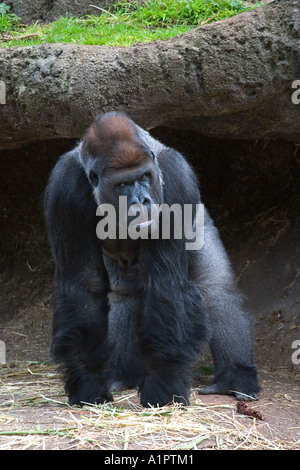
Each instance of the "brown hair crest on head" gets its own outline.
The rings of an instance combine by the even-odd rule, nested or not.
[[[101,157],[107,160],[108,166],[119,167],[128,167],[136,165],[147,157],[146,151],[137,135],[134,123],[124,114],[116,112],[110,112],[110,113],[98,115],[95,120],[86,133],[84,137],[82,150],[84,155],[90,154],[94,157]]]

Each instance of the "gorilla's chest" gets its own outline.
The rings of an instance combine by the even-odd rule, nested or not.
[[[104,264],[108,274],[111,293],[117,295],[129,297],[131,296],[138,297],[139,291],[143,291],[144,280],[145,276],[145,271],[143,263],[141,263],[137,254],[130,252],[126,253],[124,250],[122,253],[117,253],[106,255],[104,251],[103,258]]]

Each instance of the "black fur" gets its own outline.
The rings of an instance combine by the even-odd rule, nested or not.
[[[258,390],[256,368],[253,359],[253,326],[247,313],[243,310],[241,298],[235,287],[229,262],[216,230],[206,211],[205,216],[205,242],[201,251],[186,251],[184,239],[156,240],[118,240],[112,245],[101,242],[96,235],[96,202],[111,202],[111,193],[105,194],[106,177],[101,172],[108,164],[102,165],[100,155],[89,157],[87,149],[83,159],[81,142],[75,149],[60,158],[50,177],[45,197],[45,214],[49,236],[56,264],[52,352],[54,359],[63,365],[66,390],[71,404],[100,403],[112,400],[111,390],[116,386],[138,387],[142,405],[164,405],[174,401],[188,404],[193,366],[204,341],[209,340],[215,364],[215,377],[212,385],[201,393],[235,393],[238,399],[256,399]],[[165,147],[135,125],[140,147],[146,148],[147,158],[155,154],[155,163],[151,162],[153,175],[151,182],[144,191],[152,201],[159,197],[167,204],[198,204],[200,200],[197,178],[185,159],[174,150]],[[91,164],[99,177],[99,187],[95,189],[88,179]]]

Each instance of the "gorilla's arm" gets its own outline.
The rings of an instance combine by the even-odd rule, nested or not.
[[[143,385],[140,389],[141,403],[146,407],[148,403],[164,405],[172,401],[188,404],[191,376],[191,370],[206,336],[206,322],[205,313],[201,308],[201,295],[196,285],[191,278],[190,267],[190,254],[185,248],[185,240],[172,239],[162,240],[152,244],[151,249],[147,249],[144,262],[148,272],[146,297],[142,317],[143,344],[147,347],[145,353],[147,364],[148,374]],[[158,162],[162,177],[164,202],[170,206],[176,203],[183,209],[185,204],[199,203],[199,193],[197,180],[191,168],[180,154],[172,149],[164,149],[158,156]]]
[[[192,369],[206,337],[206,320],[205,315],[201,308],[201,297],[198,289],[188,278],[189,264],[187,254],[181,241],[164,240],[149,253],[145,263],[148,267],[148,287],[142,313],[142,325],[144,352],[147,372],[145,381],[140,389],[141,404],[145,406],[149,404],[162,406],[174,401],[188,405],[191,383]]]
[[[52,351],[54,359],[62,364],[66,379],[66,388],[71,404],[78,404],[82,401],[94,402],[96,396],[98,403],[112,399],[103,379],[106,374],[105,368],[109,353],[107,342],[107,323],[108,305],[107,301],[108,281],[102,258],[99,254],[99,241],[96,237],[96,206],[86,177],[78,161],[78,147],[60,158],[52,173],[45,193],[45,216],[51,245],[56,264]]]

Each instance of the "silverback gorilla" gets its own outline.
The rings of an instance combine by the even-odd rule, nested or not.
[[[256,366],[253,357],[253,329],[251,319],[243,309],[241,296],[235,286],[230,264],[215,227],[208,213],[204,211],[204,245],[198,249],[186,249],[186,238],[175,236],[171,229],[169,237],[162,237],[160,213],[154,232],[150,234],[151,221],[150,207],[164,204],[193,207],[192,216],[195,224],[195,207],[201,203],[196,175],[181,154],[156,140],[122,113],[111,112],[98,116],[78,145],[59,159],[51,174],[45,195],[45,215],[49,237],[56,264],[52,350],[53,359],[62,365],[70,404],[101,403],[113,400],[111,391],[118,387],[138,387],[142,406],[162,406],[172,402],[188,404],[194,363],[204,342],[209,342],[214,361],[214,378],[211,385],[199,393],[235,394],[236,398],[246,400],[257,399],[258,387]],[[135,224],[137,232],[143,229],[143,237],[125,237],[118,217],[123,216],[120,212],[119,202],[121,196],[126,197],[126,208],[146,208],[146,220]],[[116,214],[115,236],[97,236],[95,227],[107,212],[99,213],[97,207],[113,207]],[[170,216],[169,223],[174,229],[175,220]]]

